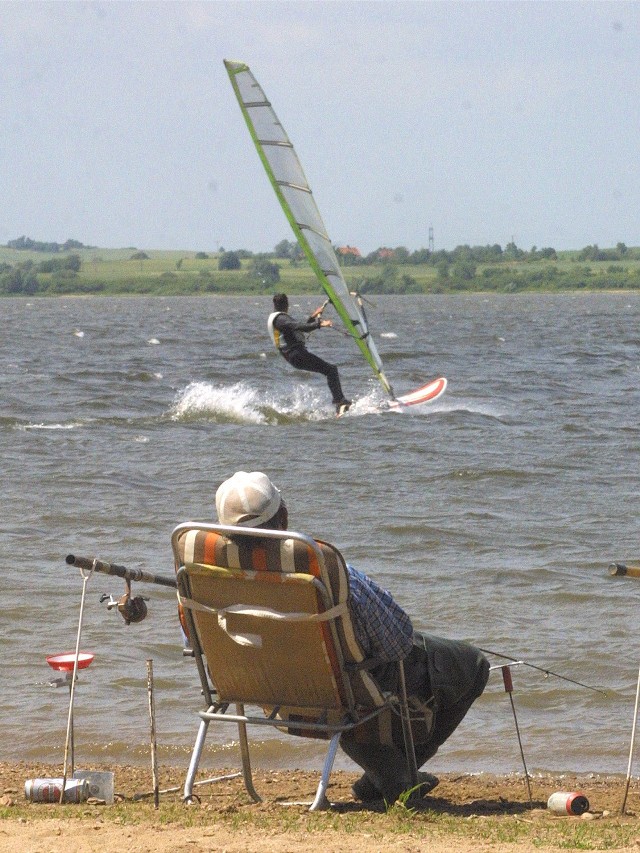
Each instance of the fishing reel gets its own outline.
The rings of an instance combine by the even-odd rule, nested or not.
[[[144,603],[150,599],[140,596],[131,597],[131,581],[125,580],[125,593],[118,599],[114,599],[110,594],[104,593],[100,598],[100,603],[107,601],[107,610],[117,609],[127,625],[140,622],[146,618],[148,611],[146,603]]]

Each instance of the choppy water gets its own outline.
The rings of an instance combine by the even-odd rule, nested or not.
[[[0,709],[0,755],[62,762],[69,692],[49,686],[48,654],[74,649],[83,579],[63,561],[69,552],[170,575],[173,571],[169,540],[174,525],[190,518],[211,519],[215,486],[235,469],[265,469],[287,495],[291,526],[337,543],[347,558],[392,590],[421,630],[472,641],[606,689],[607,697],[523,667],[513,669],[514,701],[529,769],[626,772],[640,649],[637,630],[640,581],[610,578],[606,565],[640,557],[639,524],[640,298],[633,294],[378,298],[370,317],[389,377],[400,394],[440,374],[450,379],[444,398],[409,413],[376,413],[379,394],[351,343],[331,330],[315,333],[312,349],[339,363],[346,393],[360,398],[352,414],[336,421],[322,378],[292,371],[270,349],[265,329],[269,298],[156,298],[3,300],[0,370],[0,433],[3,491],[0,549],[4,578],[0,630],[3,688]],[[78,682],[75,703],[76,761],[148,760],[148,714],[145,659],[154,661],[158,737],[161,759],[187,762],[197,727],[199,687],[193,661],[183,659],[172,592],[142,585],[133,590],[150,598],[148,620],[128,627],[99,600],[102,593],[123,594],[119,581],[95,574],[88,583],[81,648],[97,656]],[[441,771],[519,772],[521,765],[511,707],[498,669],[464,723],[431,763]],[[318,744],[258,734],[256,763],[267,766],[317,766]],[[232,729],[211,733],[207,765],[233,764]],[[319,300],[297,299],[302,314]]]

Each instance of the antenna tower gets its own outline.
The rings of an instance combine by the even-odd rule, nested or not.
[[[428,248],[430,252],[434,252],[434,233],[433,226],[429,226],[428,237]]]

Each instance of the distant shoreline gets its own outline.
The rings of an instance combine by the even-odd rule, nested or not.
[[[203,252],[115,250],[83,247],[61,251],[0,247],[0,296],[73,295],[268,295],[281,290],[293,295],[320,293],[322,287],[310,264],[294,252],[295,244],[287,243],[287,253],[254,254],[244,250],[210,253]],[[522,250],[510,244],[504,251],[497,245],[492,247],[460,246],[453,250],[409,252],[402,247],[378,250],[365,258],[340,258],[340,273],[348,289],[372,299],[379,295],[494,293],[602,291],[640,291],[640,248],[628,248],[622,243],[616,249],[602,250],[593,245],[580,251]]]
[[[497,292],[493,290],[479,290],[453,291],[441,293],[411,293],[401,294],[383,293],[375,294],[376,298],[383,297],[397,299],[412,297],[420,298],[425,297],[434,298],[467,297],[478,296],[508,298],[520,296],[574,296],[579,295],[640,296],[640,287],[631,289],[580,288],[557,290],[521,290],[516,293]],[[272,294],[226,292],[206,293],[152,293],[123,292],[119,293],[74,293],[50,294],[0,294],[0,299],[46,300],[61,299],[78,299],[139,298],[178,298],[182,299],[231,297],[241,299],[251,299],[262,298],[271,300]],[[292,293],[296,297],[316,299],[320,296],[317,291]]]

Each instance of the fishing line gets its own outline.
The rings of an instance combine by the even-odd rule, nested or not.
[[[523,665],[541,672],[548,676],[553,676],[560,679],[581,687],[600,693],[605,696],[609,695],[603,689],[589,685],[565,676],[551,670],[508,655],[503,654],[492,650],[484,649],[478,646],[477,648],[483,652],[513,662],[514,664]]]

